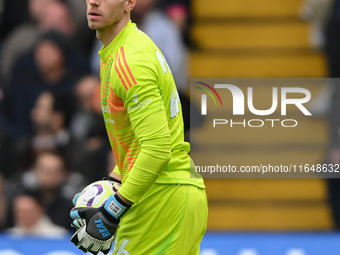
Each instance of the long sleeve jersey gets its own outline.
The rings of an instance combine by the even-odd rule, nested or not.
[[[107,47],[103,47],[99,52],[101,59],[101,102],[104,119],[109,139],[117,164],[113,171],[121,175],[122,181],[120,192],[127,200],[137,203],[154,183],[167,184],[185,184],[194,185],[201,188],[205,188],[202,178],[194,174],[194,164],[189,155],[191,145],[184,141],[184,131],[181,105],[176,86],[170,69],[162,53],[148,36],[137,28],[135,24],[130,21]]]

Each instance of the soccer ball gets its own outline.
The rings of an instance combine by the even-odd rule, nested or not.
[[[116,193],[116,192],[119,188],[120,184],[117,183],[112,181],[106,180],[101,180],[103,181],[99,181],[92,183],[86,187],[84,189],[79,195],[77,194],[74,199],[74,203],[76,207],[99,207],[105,204],[108,199],[111,195]]]

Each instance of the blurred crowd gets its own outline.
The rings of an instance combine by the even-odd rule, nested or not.
[[[90,183],[101,179],[113,169],[115,163],[101,114],[100,91],[100,60],[98,52],[102,45],[96,38],[95,31],[88,29],[86,15],[86,2],[77,0],[2,0],[0,4],[0,229],[17,236],[28,235],[51,237],[61,237],[71,232],[69,212],[72,207],[72,197]],[[132,21],[152,38],[167,59],[177,84],[185,109],[184,115],[189,118],[189,101],[186,97],[188,85],[187,60],[189,47],[194,47],[188,35],[191,21],[189,0],[138,0],[132,15]]]

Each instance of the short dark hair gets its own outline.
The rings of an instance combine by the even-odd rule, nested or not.
[[[22,187],[19,190],[19,191],[15,197],[15,199],[19,197],[26,196],[31,198],[37,202],[40,206],[44,207],[44,205],[42,195],[42,191],[38,188],[34,188]]]
[[[65,127],[68,127],[71,119],[74,112],[74,102],[73,97],[64,93],[59,92],[51,90],[52,91],[46,91],[46,92],[51,94],[53,98],[53,102],[52,109],[55,113],[56,112],[62,113],[65,119],[64,123]]]
[[[62,33],[56,30],[49,30],[41,35],[38,39],[36,45],[37,47],[41,42],[45,41],[49,41],[53,43],[55,45],[61,50],[63,54],[65,59],[67,59],[70,53],[70,48],[69,46],[70,42],[69,42],[67,37]]]

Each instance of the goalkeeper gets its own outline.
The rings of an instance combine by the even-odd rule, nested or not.
[[[150,38],[136,27],[130,20],[130,13],[138,0],[86,0],[88,25],[97,32],[97,37],[104,45],[99,52],[101,59],[101,102],[104,119],[108,135],[117,164],[110,177],[121,181],[122,185],[118,192],[111,196],[103,208],[74,208],[70,216],[75,219],[84,218],[87,224],[81,227],[70,240],[81,249],[95,254],[100,250],[107,254],[114,237],[114,254],[120,255],[183,254],[199,254],[199,245],[206,230],[207,214],[207,202],[203,178],[190,178],[190,169],[195,167],[189,155],[190,145],[184,141],[182,110],[176,86],[170,69],[163,55]]]

